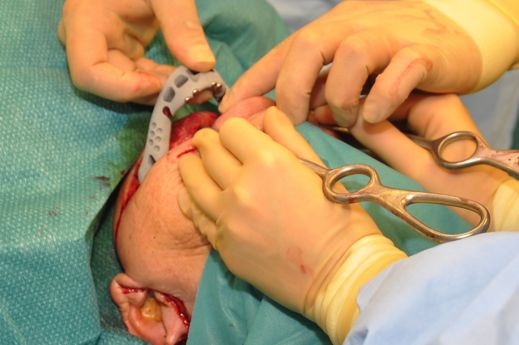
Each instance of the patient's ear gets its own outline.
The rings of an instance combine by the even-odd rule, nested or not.
[[[113,300],[118,306],[122,319],[128,330],[132,334],[155,345],[164,344],[173,345],[185,339],[187,335],[187,329],[182,320],[177,314],[169,305],[161,303],[155,298],[155,293],[140,284],[123,272],[113,278],[110,287],[110,292]]]

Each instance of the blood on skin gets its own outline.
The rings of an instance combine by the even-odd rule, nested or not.
[[[132,287],[121,286],[121,289],[122,293],[126,295],[127,294],[133,293],[146,292],[146,289],[142,288],[138,288]]]
[[[186,328],[186,334],[189,329],[190,321],[190,317],[189,313],[182,300],[174,296],[164,293],[160,292],[164,297],[167,304],[171,307],[175,309],[178,316],[179,316]]]
[[[164,301],[169,307],[173,308],[186,328],[186,339],[189,330],[191,318],[189,313],[182,300],[176,297],[166,293],[160,292],[156,292],[164,297]],[[125,286],[121,286],[122,294],[139,293],[145,292],[148,290],[144,288],[129,287]],[[186,340],[183,339],[179,341]]]
[[[196,148],[193,148],[186,150],[180,153],[176,156],[177,159],[184,155],[189,153],[196,152],[197,150]]]
[[[215,113],[204,111],[193,113],[173,123],[171,127],[170,144],[169,148],[170,150],[188,140],[192,138],[193,136],[199,129],[212,126],[217,117]],[[140,157],[131,173],[128,177],[130,180],[129,188],[126,194],[121,197],[121,209],[118,217],[115,222],[114,231],[114,241],[116,240],[123,212],[132,197],[139,187],[140,185],[138,178],[138,171],[143,158]],[[194,147],[178,154],[177,158],[187,153],[197,151]]]
[[[199,129],[212,126],[217,117],[215,113],[205,111],[203,112],[196,112],[172,124],[170,139],[170,150],[188,140],[192,138]],[[114,242],[116,242],[119,228],[123,212],[140,185],[138,178],[138,171],[142,160],[141,156],[127,178],[131,179],[126,193],[121,196],[120,207],[120,211],[118,217],[115,221],[114,232]],[[177,297],[165,293],[159,292],[164,298],[166,303],[173,308],[186,327],[186,339],[190,321],[190,316],[182,300]],[[147,289],[139,288],[122,287],[123,294],[145,292]],[[180,153],[177,158],[186,153],[197,151],[194,147]]]

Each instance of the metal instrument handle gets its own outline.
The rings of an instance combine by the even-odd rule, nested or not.
[[[488,210],[482,205],[474,201],[458,197],[439,194],[404,190],[389,188],[382,184],[376,171],[372,168],[366,165],[358,164],[351,164],[343,167],[330,170],[324,180],[323,187],[323,191],[326,197],[331,201],[343,204],[366,201],[374,202],[382,206],[398,217],[405,221],[415,229],[424,235],[438,242],[444,242],[456,240],[464,238],[487,231],[490,225],[490,215]],[[449,234],[438,231],[428,226],[411,214],[407,209],[409,205],[418,203],[438,204],[463,208],[478,214],[480,220],[478,224],[467,232],[456,234]],[[357,174],[368,176],[370,179],[364,187],[354,192],[335,192],[333,188],[342,178]]]
[[[411,139],[421,146],[430,150],[438,164],[445,168],[453,170],[482,164],[486,164],[502,170],[517,178],[519,175],[519,150],[495,150],[489,147],[487,143],[479,136],[469,131],[457,131],[437,139],[429,141],[429,140],[412,135],[408,135]],[[448,160],[443,157],[443,153],[446,148],[455,142],[463,140],[471,140],[476,144],[476,148],[472,154],[466,158],[454,161]]]

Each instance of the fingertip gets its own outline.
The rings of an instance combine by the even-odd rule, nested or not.
[[[203,155],[202,151],[206,150],[205,149],[213,147],[219,140],[218,133],[214,130],[210,128],[203,128],[196,133],[192,140],[192,144],[198,149],[200,154]]]
[[[231,92],[232,93],[231,89],[230,88],[225,94],[220,103],[218,107],[219,111],[222,113],[224,113],[230,109],[232,98]]]
[[[252,126],[248,121],[240,117],[234,117],[229,119],[223,123],[220,129],[220,135],[223,136],[238,132],[245,127],[250,126]]]
[[[240,91],[241,89],[242,82],[239,80],[234,83],[233,88],[228,89],[221,101],[219,107],[220,112],[224,113],[232,108],[233,106],[246,99],[254,97],[256,95],[250,95],[244,94]]]
[[[186,66],[196,71],[202,72],[206,72],[214,68],[216,64],[216,59],[208,44],[199,43],[194,45],[189,48],[188,59],[184,62]]]
[[[367,100],[362,107],[360,111],[363,119],[367,122],[371,124],[375,124],[380,122],[388,118],[391,112],[386,105],[382,104],[382,102],[378,102]]]
[[[167,0],[152,2],[153,10],[159,21],[167,46],[174,56],[183,64],[194,71],[204,72],[208,71],[214,67],[216,63],[215,57],[208,44],[198,13],[195,0],[185,1],[179,0],[175,1]]]
[[[299,101],[294,100],[294,102],[290,101],[287,102],[283,100],[283,101],[278,98],[278,106],[283,113],[285,113],[292,123],[296,125],[303,123],[307,118],[310,111],[308,104],[298,105]]]
[[[343,127],[350,128],[355,125],[359,112],[359,106],[353,106],[346,109],[335,107],[330,105],[330,109],[332,113],[334,119],[337,124]]]

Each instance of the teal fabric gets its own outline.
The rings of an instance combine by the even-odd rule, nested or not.
[[[70,83],[65,53],[57,39],[56,32],[63,4],[62,0],[0,1],[0,123],[0,344],[128,344],[141,342],[126,333],[107,291],[109,279],[120,270],[112,248],[110,225],[114,190],[141,150],[151,109],[146,107],[113,103],[78,91]],[[198,4],[201,17],[218,60],[218,70],[231,85],[242,72],[286,35],[287,31],[272,9],[261,0],[200,0]],[[159,36],[147,52],[148,56],[163,62],[172,60]]]
[[[141,344],[140,340],[128,335],[108,294],[109,280],[121,270],[114,252],[111,234],[111,221],[116,187],[142,148],[151,108],[113,103],[78,91],[70,84],[65,54],[55,35],[63,0],[19,0],[0,2],[2,18],[0,36],[0,171],[0,344]],[[315,326],[278,306],[226,271],[216,255],[212,254],[207,264],[193,321],[190,344],[269,343],[326,343],[326,338]],[[218,60],[218,69],[229,85],[261,55],[288,33],[279,19],[261,0],[198,1],[201,17]],[[300,129],[330,165],[337,165],[352,160],[369,161],[362,154],[328,138],[304,124]],[[388,215],[378,217],[380,224],[399,244],[414,252],[432,245]],[[146,55],[163,62],[173,62],[159,36]],[[385,182],[411,183],[386,168],[379,167]]]
[[[208,259],[197,296],[188,344],[245,344],[249,345],[272,344],[295,344],[299,345],[330,344],[329,339],[319,328],[302,317],[285,309],[261,294],[249,285],[228,272],[217,253],[213,252]],[[344,143],[331,137],[306,122],[297,128],[301,132],[329,167],[336,167],[350,163],[360,163],[372,165],[378,172],[383,182],[388,186],[418,190],[423,190],[417,183],[403,176],[387,166]],[[409,226],[385,210],[373,204],[368,203],[363,205],[377,223],[380,229],[400,248],[410,255],[432,247],[435,243],[412,230]],[[425,207],[413,210],[413,214],[426,223],[446,232],[467,231],[468,225],[446,208]],[[351,190],[357,189],[366,183],[364,179],[351,178],[344,183]]]

